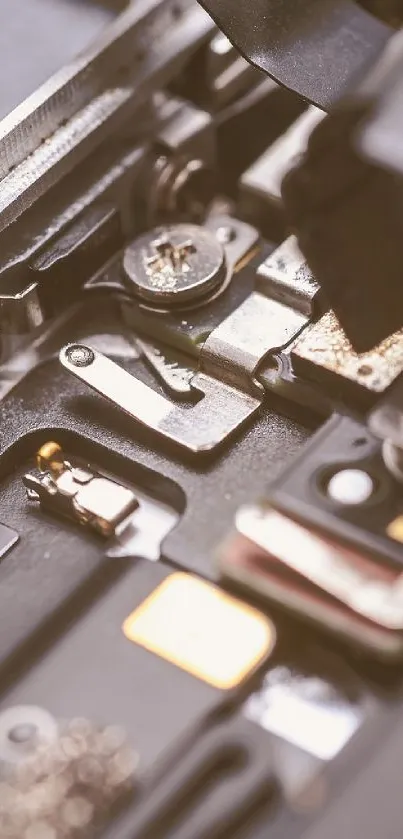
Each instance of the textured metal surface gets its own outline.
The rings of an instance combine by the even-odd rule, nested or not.
[[[173,74],[211,31],[212,23],[202,11],[185,0],[175,6],[170,0],[141,0],[130,5],[125,13],[118,17],[99,44],[75,64],[64,70],[0,124],[0,145],[2,164],[2,202],[0,206],[0,230],[8,225],[52,185],[81,161],[126,119],[164,82]],[[138,42],[138,50],[133,50],[133,40]]]
[[[144,162],[145,148],[141,146],[122,153],[120,149],[111,149],[106,153],[93,156],[90,169],[85,163],[76,168],[74,175],[64,181],[62,190],[51,190],[41,203],[27,211],[24,218],[24,225],[17,233],[13,225],[2,236],[2,251],[0,269],[3,291],[11,285],[10,293],[15,285],[18,292],[23,280],[27,281],[26,276],[39,251],[55,238],[81,215],[99,202],[107,204],[115,202],[119,204],[125,201],[127,185],[132,186],[139,169]],[[4,277],[14,277],[15,283],[12,279],[5,283]]]
[[[91,43],[114,18],[118,11],[108,2],[100,4],[85,0],[78,5],[70,0],[60,0],[56,3],[50,3],[46,0],[13,0],[12,4],[3,2],[0,6],[0,51],[2,58],[2,66],[7,75],[7,84],[1,85],[0,100],[0,119],[2,119],[67,63],[71,61]]]
[[[230,0],[202,0],[203,5],[229,38],[250,61],[280,82],[321,107],[327,108],[378,56],[393,30],[373,17],[351,0],[296,0],[291,4],[286,0],[240,0],[235,4]]]
[[[108,75],[116,61],[116,69],[123,64],[129,55],[132,46],[131,41],[137,24],[144,19],[147,14],[163,7],[163,0],[140,0],[140,3],[129,4],[125,12],[115,20],[96,43],[81,57],[62,69],[0,123],[0,133],[2,153],[2,166],[0,173],[4,176],[11,167],[19,163],[36,149],[41,140],[53,134],[63,121],[69,120],[73,115],[99,94],[107,81]]]
[[[316,323],[309,327],[297,342],[292,351],[292,356],[296,372],[314,381],[332,384],[339,390],[346,382],[354,386],[355,390],[376,394],[383,393],[403,371],[403,331],[398,332],[388,338],[370,352],[358,354],[353,349],[333,312],[328,312]]]

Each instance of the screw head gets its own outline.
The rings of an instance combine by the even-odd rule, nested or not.
[[[179,224],[155,229],[141,236],[127,247],[124,255],[123,266],[126,278],[139,297],[155,306],[181,306],[207,296],[226,279],[226,263],[224,250],[213,232],[205,228],[190,224]]]
[[[66,358],[73,366],[78,367],[84,367],[88,366],[92,364],[95,358],[95,354],[89,347],[82,345],[77,344],[71,346],[67,348],[66,353]]]

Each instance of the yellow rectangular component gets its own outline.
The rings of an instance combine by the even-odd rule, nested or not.
[[[176,573],[167,578],[123,623],[123,632],[127,638],[217,688],[230,689],[241,683],[247,675],[254,671],[272,651],[275,641],[275,630],[272,622],[255,609],[245,604],[216,587],[186,573]]]
[[[386,531],[387,535],[392,539],[401,543],[403,543],[403,515],[400,515],[388,524]]]

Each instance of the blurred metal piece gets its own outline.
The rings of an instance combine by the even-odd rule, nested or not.
[[[403,449],[403,383],[400,377],[382,400],[378,403],[370,414],[368,422],[370,430],[378,437],[382,440],[389,440],[391,444]]]
[[[403,449],[395,445],[389,440],[384,440],[382,448],[382,454],[385,466],[388,470],[399,483],[403,483]],[[389,526],[387,531],[388,535],[391,535]]]
[[[65,470],[63,450],[59,444],[53,441],[48,441],[40,447],[36,455],[36,465],[40,472],[45,472],[49,470],[53,475],[60,475]]]
[[[358,697],[354,699],[338,685],[332,683],[319,676],[300,671],[293,667],[279,665],[266,674],[259,689],[247,699],[243,707],[243,713],[249,718],[260,724],[262,728],[291,743],[320,760],[318,764],[310,765],[311,772],[320,771],[323,760],[332,760],[343,748],[360,725],[365,715],[364,708]],[[285,773],[288,769],[287,764],[294,761],[286,761]]]
[[[22,761],[17,763],[0,784],[0,834],[10,839],[84,839],[93,834],[95,828],[102,829],[119,806],[134,792],[138,757],[127,741],[125,732],[117,726],[98,726],[86,720],[77,718],[56,727],[57,735],[50,740],[39,741],[35,750]],[[0,717],[0,726],[3,718],[8,726],[7,718],[17,714],[30,725],[33,710],[43,718],[47,713],[41,709],[19,708],[8,708]]]
[[[150,226],[174,219],[198,223],[203,221],[207,208],[214,196],[214,172],[207,164],[205,158],[196,158],[189,155],[162,156],[157,159],[154,168],[154,174],[148,198],[148,222]]]
[[[215,109],[221,108],[250,88],[253,83],[259,80],[259,76],[257,72],[235,49],[223,33],[218,32],[211,40],[207,49],[205,73],[208,92],[209,105]]]
[[[90,366],[78,368],[70,363],[67,354],[68,346],[60,351],[60,361],[65,368],[139,422],[162,436],[195,453],[201,453],[214,449],[255,414],[260,406],[260,400],[237,390],[200,372],[193,377],[191,384],[194,391],[204,396],[196,405],[189,408],[182,408],[172,403],[101,354],[96,352],[94,361]]]
[[[154,97],[153,102],[159,125],[153,138],[153,150],[157,156],[150,175],[145,186],[145,195],[147,207],[147,227],[151,228],[165,222],[179,221],[201,223],[215,194],[216,178],[215,174],[216,158],[216,130],[211,114],[187,101],[159,91]]]
[[[55,719],[48,711],[36,706],[13,706],[0,713],[0,779],[4,779],[10,769],[23,763],[34,756],[39,748],[53,744],[57,740],[59,733],[59,727]],[[1,812],[1,794],[0,796],[0,814]]]
[[[361,469],[346,468],[338,471],[332,475],[327,484],[326,491],[329,498],[336,503],[349,506],[354,505],[361,505],[370,499],[375,490],[375,485],[373,479],[368,473]]]
[[[403,575],[391,568],[381,566],[351,550],[307,529],[276,511],[262,505],[241,508],[236,517],[236,525],[238,532],[250,539],[275,559],[340,601],[356,612],[388,629],[403,630]]]
[[[400,377],[387,394],[375,407],[369,416],[368,423],[370,430],[383,441],[382,454],[385,465],[389,471],[399,483],[403,483],[403,406],[402,381]]]
[[[243,216],[264,226],[269,218],[269,222],[285,222],[281,190],[281,185],[284,177],[293,167],[305,151],[311,133],[314,127],[325,117],[325,113],[315,107],[311,106],[249,167],[242,175],[240,181],[240,207]]]
[[[354,645],[358,643],[374,652],[382,659],[395,659],[403,654],[403,575],[392,566],[378,561],[365,552],[361,552],[321,533],[306,528],[262,502],[241,508],[236,515],[235,529],[218,549],[217,558],[222,575],[270,602],[278,603],[289,611],[317,624],[327,632],[332,631]]]

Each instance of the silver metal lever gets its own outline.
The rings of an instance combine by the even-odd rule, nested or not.
[[[195,453],[199,453],[213,450],[239,428],[256,413],[261,404],[261,400],[238,390],[203,373],[197,373],[191,380],[192,391],[198,392],[203,398],[194,406],[185,408],[172,403],[126,371],[101,353],[85,345],[72,343],[61,350],[59,358],[65,368],[136,420],[164,437]]]

